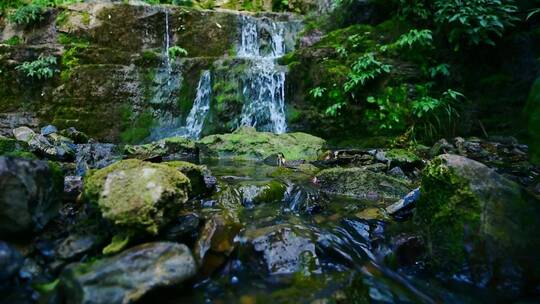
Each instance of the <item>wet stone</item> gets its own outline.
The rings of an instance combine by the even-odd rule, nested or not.
[[[4,282],[9,280],[16,276],[19,271],[23,265],[23,258],[19,251],[4,241],[0,241],[0,286]]]
[[[69,299],[69,303],[91,303],[95,304],[132,303],[140,299],[149,292],[158,288],[171,286],[180,284],[193,277],[196,273],[196,263],[188,247],[182,244],[161,242],[139,245],[112,257],[85,264],[73,264],[67,267],[62,273],[60,283],[60,289],[65,299]]]
[[[247,232],[245,236],[252,247],[253,251],[260,256],[259,264],[263,266],[267,272],[274,275],[279,274],[290,274],[309,268],[311,272],[320,272],[320,263],[316,254],[314,241],[306,233],[295,231],[292,227],[284,226],[272,226]]]

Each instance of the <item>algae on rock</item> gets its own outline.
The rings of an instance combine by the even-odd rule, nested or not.
[[[104,218],[118,226],[129,230],[142,231],[155,235],[164,226],[174,219],[183,205],[187,200],[190,187],[190,180],[179,171],[166,165],[149,163],[138,160],[124,160],[97,171],[91,172],[85,183],[85,196],[91,201],[97,203]]]
[[[354,168],[345,168],[335,167],[337,168],[326,169],[319,172],[316,176],[317,183],[321,186],[322,190],[329,193],[365,199],[384,199],[397,200],[409,193],[412,188],[409,182],[363,168],[356,167]]]
[[[267,132],[257,132],[254,128],[242,127],[230,134],[211,135],[199,140],[202,156],[212,158],[232,158],[240,160],[263,160],[271,155],[280,154],[287,160],[315,160],[323,152],[326,143],[323,139],[304,133],[298,133],[275,134]]]
[[[505,274],[506,267],[499,267],[503,264],[525,267],[530,270],[530,275],[538,277],[540,264],[533,255],[540,247],[538,216],[540,215],[540,202],[531,197],[516,183],[507,179],[481,163],[458,155],[445,154],[436,158],[424,169],[421,188],[421,196],[416,208],[414,219],[419,226],[427,243],[428,252],[432,266],[438,270],[446,270],[454,273],[461,270],[464,266],[469,268],[474,280],[502,280],[521,275],[519,271]]]

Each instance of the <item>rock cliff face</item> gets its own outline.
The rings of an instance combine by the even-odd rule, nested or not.
[[[283,40],[284,50],[294,48],[294,33],[299,30],[299,20],[292,14],[261,13],[255,14],[221,10],[202,10],[188,7],[133,5],[114,3],[81,3],[62,8],[50,9],[41,23],[30,27],[13,26],[0,18],[0,133],[20,125],[36,126],[48,121],[60,127],[73,126],[99,139],[109,141],[139,142],[145,139],[157,125],[173,120],[180,125],[184,123],[196,97],[197,85],[203,71],[212,70],[212,86],[211,113],[204,128],[205,134],[233,130],[237,125],[237,115],[241,113],[243,77],[245,69],[249,68],[249,60],[236,55],[242,39],[241,21],[243,16],[248,16],[263,25],[257,27],[261,51],[272,42],[271,32],[277,23],[284,31]],[[53,78],[44,80],[33,79],[15,68],[22,63],[35,60],[40,56],[56,56],[58,64]],[[174,53],[175,46],[185,50]],[[16,114],[24,111],[25,115]]]

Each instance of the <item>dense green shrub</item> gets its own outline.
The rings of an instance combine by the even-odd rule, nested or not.
[[[29,5],[21,6],[11,13],[8,17],[8,21],[13,24],[20,25],[31,25],[41,21],[44,19],[44,7],[40,5],[31,4]]]
[[[446,37],[456,50],[464,46],[472,46],[482,44],[495,45],[495,38],[501,37],[506,30],[519,20],[516,16],[518,9],[514,0],[405,0],[399,0],[399,12],[402,17],[416,24],[430,25],[437,29],[437,33],[442,37]],[[432,19],[435,23],[430,23]]]
[[[501,37],[506,28],[513,26],[518,19],[513,15],[517,12],[517,8],[512,0],[439,0],[435,2],[435,21],[440,28],[441,32],[448,33],[448,39],[457,49],[461,44],[477,45],[482,43],[494,45],[494,37]]]
[[[171,60],[177,58],[185,56],[189,55],[188,54],[187,50],[179,46],[173,46],[168,49],[168,54],[171,59]]]
[[[20,65],[16,67],[16,70],[23,72],[26,76],[32,78],[45,79],[52,78],[54,74],[57,70],[56,67],[57,61],[56,57],[52,56],[46,56],[40,55],[38,59],[33,61],[25,62]]]

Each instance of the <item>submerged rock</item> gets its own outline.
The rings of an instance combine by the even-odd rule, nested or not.
[[[84,264],[74,264],[67,267],[61,275],[60,286],[63,297],[70,303],[104,304],[125,303],[133,303],[140,299],[149,292],[157,288],[177,285],[193,277],[196,273],[196,263],[189,249],[185,245],[165,242],[143,244],[127,250],[116,256]]]
[[[284,199],[287,186],[281,182],[274,180],[270,180],[272,181],[264,182],[254,183],[242,185],[239,189],[242,196],[242,203],[244,206],[251,207],[258,204],[265,203],[280,202]]]
[[[323,139],[304,133],[275,134],[267,132],[257,132],[254,128],[242,127],[230,134],[210,135],[200,140],[202,157],[215,158],[228,158],[252,160],[263,160],[274,155],[283,155],[285,160],[315,160],[323,151],[325,144]]]
[[[456,272],[466,265],[470,269],[473,280],[477,282],[517,285],[523,277],[525,268],[529,278],[540,278],[540,263],[535,253],[540,249],[539,224],[538,219],[540,215],[540,202],[531,197],[516,183],[507,179],[481,163],[461,156],[446,154],[435,158],[423,172],[421,196],[416,208],[415,221],[420,227],[426,241],[431,264],[434,268]]]
[[[326,169],[318,173],[316,177],[316,181],[320,186],[322,190],[328,193],[349,196],[358,198],[381,199],[398,199],[407,194],[410,190],[410,185],[404,181],[381,173],[375,172],[361,168],[338,168]]]
[[[258,261],[269,274],[291,274],[299,271],[320,272],[320,264],[316,253],[314,241],[307,231],[301,231],[285,225],[278,225],[247,231],[245,237],[252,250],[261,258]]]
[[[238,220],[231,216],[224,214],[213,214],[206,222],[199,235],[199,237],[195,244],[194,251],[195,257],[201,266],[201,272],[205,275],[209,275],[222,265],[233,251],[236,248],[235,239],[242,227]]]
[[[85,196],[90,200],[97,203],[104,218],[121,227],[145,231],[152,234],[157,234],[159,229],[167,224],[177,216],[180,209],[187,200],[190,184],[189,179],[177,170],[167,165],[150,163],[138,160],[124,160],[92,173],[85,181],[84,190]]]
[[[57,215],[61,205],[63,186],[63,174],[60,168],[46,161],[42,161],[12,158],[6,157],[0,157],[0,237],[11,237],[43,228],[51,219]]]

